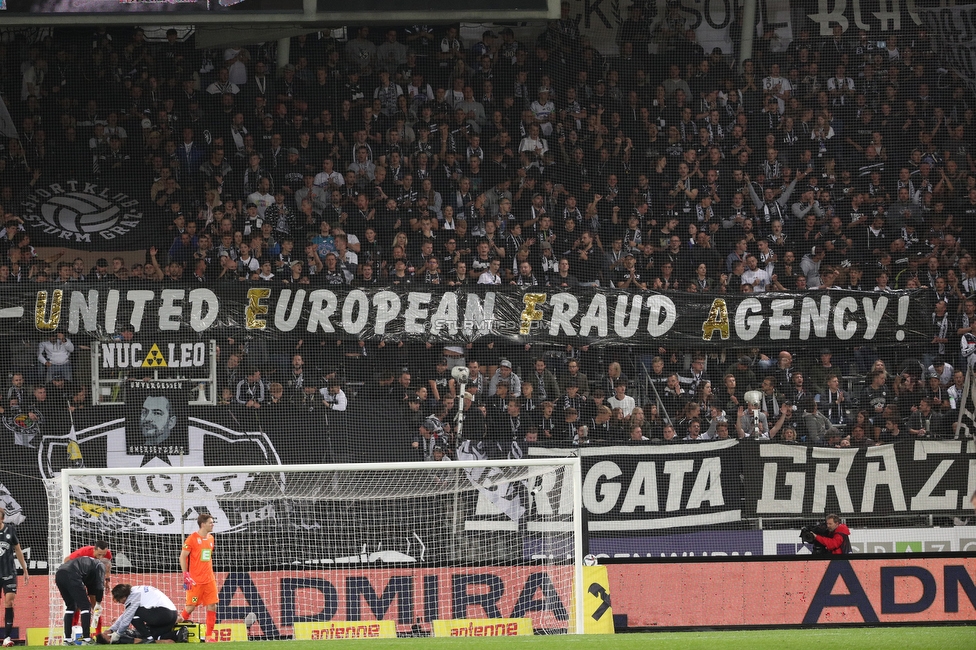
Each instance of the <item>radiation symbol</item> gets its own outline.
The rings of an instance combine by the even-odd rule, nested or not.
[[[153,344],[142,363],[142,367],[167,367],[167,364],[161,351],[157,344]]]

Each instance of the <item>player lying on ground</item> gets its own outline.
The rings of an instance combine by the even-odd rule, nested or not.
[[[112,589],[112,598],[117,603],[124,604],[124,611],[109,628],[101,634],[102,640],[112,643],[165,643],[186,642],[188,638],[188,630],[184,627],[174,629],[178,615],[176,605],[162,592],[154,587],[146,585],[133,586],[122,582]]]

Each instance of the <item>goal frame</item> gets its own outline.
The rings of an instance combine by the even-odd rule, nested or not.
[[[62,558],[71,552],[71,501],[70,488],[73,477],[108,475],[151,475],[156,474],[179,475],[216,472],[289,474],[293,473],[386,471],[407,470],[429,470],[437,465],[430,462],[401,462],[397,463],[351,463],[329,464],[212,466],[177,467],[167,468],[163,471],[157,467],[121,468],[67,468],[50,482],[49,488],[59,489],[61,537],[49,536],[49,565],[51,589],[50,599],[52,625],[61,619],[54,611],[61,607],[60,596],[54,586],[53,575],[62,563]],[[583,533],[582,467],[578,454],[568,457],[543,459],[458,461],[448,463],[449,468],[458,470],[482,468],[545,467],[562,466],[572,468],[573,546],[573,583],[572,590],[574,619],[568,631],[575,634],[584,634]]]

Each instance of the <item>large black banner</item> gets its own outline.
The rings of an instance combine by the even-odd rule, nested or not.
[[[937,54],[943,66],[948,67],[960,77],[972,92],[976,87],[976,31],[972,22],[976,14],[976,5],[968,4],[963,6],[949,7],[942,6],[919,10],[919,15],[929,33],[933,52]]]
[[[753,443],[754,450],[742,454],[745,485],[745,515],[760,517],[822,517],[830,511],[846,516],[873,517],[915,515],[961,516],[972,515],[968,497],[976,488],[976,450],[971,440],[917,440],[895,445],[884,445],[862,449],[848,448],[822,448],[770,443],[762,444]]]
[[[581,455],[583,467],[582,499],[587,521],[586,529],[591,536],[637,534],[671,529],[711,527],[739,523],[742,519],[739,443],[734,439],[690,444],[597,447],[578,449],[530,448],[529,455],[534,458],[551,456],[562,457],[575,453]]]
[[[853,42],[861,30],[867,32],[872,48],[876,48],[890,35],[900,37],[899,46],[904,47],[909,45],[913,30],[922,24],[921,7],[940,5],[937,0],[793,0],[790,5],[794,18],[794,35],[803,30],[808,30],[819,48],[819,37],[830,37],[834,26],[839,25],[847,38]]]
[[[927,344],[931,339],[930,294],[921,291],[882,293],[835,290],[804,293],[735,294],[716,296],[696,294],[587,289],[516,288],[447,290],[427,286],[300,289],[265,286],[200,287],[193,285],[68,285],[62,288],[3,291],[0,295],[0,326],[45,332],[62,331],[113,334],[126,325],[159,336],[190,337],[245,334],[255,337],[291,336],[435,343],[464,342],[495,336],[515,343],[611,345],[675,345],[704,347],[764,344],[797,346],[831,344]]]
[[[833,511],[845,517],[907,515],[967,516],[972,514],[968,497],[976,488],[976,446],[970,440],[917,440],[897,445],[836,449],[763,442],[730,440],[666,445],[585,448],[578,451],[583,461],[583,502],[590,535],[622,535],[688,527],[699,528],[733,524],[755,517],[811,519]],[[574,451],[570,449],[530,448],[530,457],[563,456]]]

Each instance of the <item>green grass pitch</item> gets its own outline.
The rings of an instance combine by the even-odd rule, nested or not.
[[[353,650],[455,650],[579,650],[595,648],[604,650],[820,650],[976,650],[976,626],[924,627],[788,629],[784,630],[687,632],[636,634],[621,634],[610,636],[497,637],[493,638],[420,638],[398,639],[264,642],[260,646],[262,650],[322,650],[326,644],[334,648]],[[248,650],[246,643],[220,643],[219,650]]]

